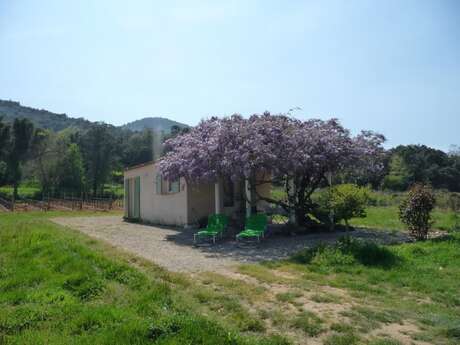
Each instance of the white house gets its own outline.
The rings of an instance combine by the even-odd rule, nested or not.
[[[125,217],[131,219],[158,224],[181,226],[196,224],[202,218],[214,213],[221,213],[226,214],[231,218],[235,218],[245,213],[249,214],[251,210],[250,200],[255,200],[255,195],[250,196],[248,182],[242,181],[234,184],[230,179],[222,180],[217,183],[187,183],[184,178],[174,181],[169,181],[163,178],[158,171],[155,161],[127,168],[124,173],[125,197]],[[270,183],[256,186],[257,194],[268,196],[271,190]],[[263,210],[266,203],[259,201],[253,203],[258,210]],[[246,193],[246,199],[243,194]]]

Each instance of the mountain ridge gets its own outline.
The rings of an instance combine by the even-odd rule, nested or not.
[[[141,131],[146,128],[153,129],[151,130],[157,131],[170,132],[172,127],[175,126],[179,127],[180,129],[184,128],[189,127],[188,125],[175,121],[165,117],[146,117],[141,119],[130,122],[121,127],[127,129],[134,131]]]
[[[22,105],[20,102],[16,101],[0,99],[0,116],[7,122],[11,122],[16,118],[26,118],[33,122],[35,126],[46,129],[50,129],[56,132],[72,127],[85,130],[98,121],[91,121],[81,117],[71,117],[64,113],[60,114],[49,111],[45,109],[39,109]],[[146,117],[130,122],[121,126],[110,125],[119,129],[125,129],[133,131],[141,131],[145,128],[149,128],[156,131],[170,132],[173,126],[177,126],[180,128],[190,127],[188,125],[163,117]]]

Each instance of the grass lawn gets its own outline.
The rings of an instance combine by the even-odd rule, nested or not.
[[[183,276],[171,274],[134,257],[124,254],[76,232],[58,226],[50,222],[47,217],[66,213],[42,213],[1,214],[0,222],[0,344],[217,344],[285,344],[284,340],[274,336],[264,339],[248,334],[240,337],[239,328],[225,321],[225,317],[217,318],[216,313],[202,311],[198,298],[189,297],[187,291],[196,289],[191,287],[191,282]],[[226,303],[233,312],[229,316],[240,314],[239,319],[243,324],[251,324],[250,320],[244,320],[245,314],[242,308],[221,296],[222,303]],[[201,291],[205,296],[208,290],[204,287]]]
[[[253,278],[268,289],[272,289],[275,298],[268,297],[256,304],[265,306],[260,311],[262,317],[266,317],[274,328],[290,334],[301,343],[301,335],[295,333],[300,330],[304,336],[313,338],[321,344],[374,344],[460,344],[460,234],[456,233],[446,239],[391,246],[380,246],[344,240],[337,246],[303,251],[289,260],[261,265],[245,265],[240,267],[240,272]]]
[[[399,221],[398,212],[398,208],[394,206],[387,207],[369,207],[366,211],[367,216],[364,218],[355,218],[351,220],[350,224],[354,226],[390,230],[404,230],[405,226]],[[432,212],[432,216],[434,223],[432,227],[435,229],[449,231],[453,229],[455,222],[454,213],[451,211],[447,211],[436,209]]]
[[[336,246],[306,250],[286,260],[261,264],[246,264],[224,273],[208,272],[191,275],[170,273],[146,261],[123,252],[76,232],[56,225],[48,220],[50,216],[79,215],[83,212],[0,214],[0,344],[233,344],[256,344],[393,345],[418,344],[454,345],[460,343],[460,233],[454,232],[447,238],[417,243],[388,246],[381,246],[344,239]]]

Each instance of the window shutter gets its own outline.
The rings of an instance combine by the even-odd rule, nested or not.
[[[161,174],[157,174],[156,177],[156,194],[162,194],[162,185],[163,179]]]
[[[172,181],[171,184],[171,192],[174,193],[178,193],[180,190],[180,183],[179,178],[178,180]]]

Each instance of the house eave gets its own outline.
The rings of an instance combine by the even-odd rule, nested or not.
[[[154,165],[159,160],[153,160],[139,164],[133,166],[127,167],[123,170],[126,172],[127,171],[133,170],[144,167],[150,165]]]

